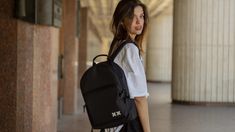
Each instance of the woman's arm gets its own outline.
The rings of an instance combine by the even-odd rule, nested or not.
[[[140,97],[135,97],[134,100],[135,98],[135,103],[137,108],[138,116],[139,114],[140,121],[142,125],[144,132],[150,132],[150,127],[149,118],[148,109],[148,105],[147,98],[144,96]]]

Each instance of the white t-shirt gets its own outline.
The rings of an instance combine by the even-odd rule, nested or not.
[[[147,85],[144,67],[143,64],[142,59],[139,54],[139,49],[134,44],[130,43],[126,44],[116,57],[114,61],[116,63],[122,68],[124,72],[126,77],[129,90],[131,98],[143,96],[148,96]]]
[[[114,60],[114,62],[118,64],[123,70],[127,80],[127,84],[129,89],[130,97],[131,98],[143,96],[146,96],[146,98],[149,94],[147,90],[147,84],[146,79],[145,72],[141,56],[139,54],[139,50],[134,44],[130,43],[127,43],[118,54]],[[123,126],[124,125],[120,125],[120,126],[108,129],[105,129],[105,132],[119,132]]]

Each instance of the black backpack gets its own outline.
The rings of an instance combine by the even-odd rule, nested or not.
[[[110,57],[104,54],[98,55],[93,59],[93,64],[83,75],[81,79],[80,84],[82,95],[85,102],[85,105],[92,128],[97,129],[112,128],[126,123],[131,120],[136,119],[137,113],[135,104],[134,99],[130,99],[129,92],[125,75],[123,69],[119,65],[114,62],[114,60],[117,55],[121,50],[126,43],[124,41]],[[108,61],[101,62],[97,64],[95,62],[96,58],[102,56],[106,56]]]

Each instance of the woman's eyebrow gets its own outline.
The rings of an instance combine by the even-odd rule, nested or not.
[[[139,14],[134,14],[134,16],[143,15],[144,15],[144,12]]]

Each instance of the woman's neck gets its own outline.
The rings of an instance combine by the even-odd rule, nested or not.
[[[136,36],[136,34],[133,34],[129,33],[130,38],[134,41]]]

